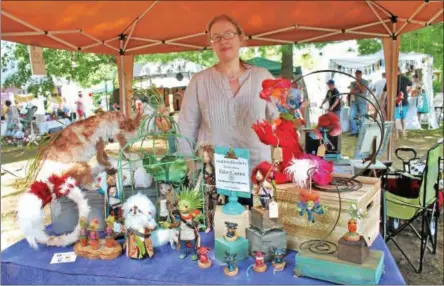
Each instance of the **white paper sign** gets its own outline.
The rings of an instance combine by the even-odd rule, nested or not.
[[[67,252],[65,253],[55,253],[50,263],[51,264],[63,263],[67,263],[74,262],[75,261],[77,256],[76,256],[75,252]]]
[[[229,158],[222,154],[215,154],[215,161],[216,183],[216,188],[230,191],[239,192],[244,192],[249,193],[250,191],[249,159],[240,157],[235,159]]]

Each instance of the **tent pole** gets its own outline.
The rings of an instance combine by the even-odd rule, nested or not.
[[[400,37],[395,37],[393,38],[385,38],[381,39],[383,44],[385,63],[385,67],[387,83],[387,90],[386,94],[387,102],[387,111],[386,109],[387,116],[386,121],[393,121],[394,113],[394,109],[397,90],[397,83],[398,79],[397,75],[398,71],[399,46],[400,42]],[[396,134],[395,131],[389,141],[389,144],[387,150],[387,159],[390,160],[392,159],[392,152],[394,151],[395,145],[394,139]],[[384,102],[381,102],[381,106],[384,106]]]
[[[134,55],[120,55],[116,57],[117,61],[119,78],[119,95],[121,110],[121,112],[127,116],[131,116],[131,105],[132,91],[133,77],[133,73]]]

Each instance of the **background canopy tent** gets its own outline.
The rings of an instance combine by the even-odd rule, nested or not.
[[[256,57],[246,61],[249,64],[267,69],[273,76],[280,76],[281,74],[281,67],[282,63],[280,62],[270,60],[260,57]],[[301,75],[302,71],[300,66],[296,66],[298,67],[293,67],[293,73],[296,75]]]
[[[116,55],[120,74],[121,94],[121,105],[124,113],[131,112],[127,103],[131,94],[133,73],[133,55],[138,54],[160,53],[207,49],[209,44],[206,28],[209,21],[216,15],[227,14],[238,20],[246,33],[247,45],[252,46],[342,40],[379,37],[383,39],[386,60],[397,62],[400,34],[443,21],[443,10],[442,1],[411,0],[402,2],[396,1],[251,1],[61,1],[1,1],[1,36],[3,40],[44,47]],[[393,96],[391,86],[396,86],[396,78],[387,73],[389,95]],[[391,71],[391,63],[386,70]],[[393,105],[389,103],[390,111]]]

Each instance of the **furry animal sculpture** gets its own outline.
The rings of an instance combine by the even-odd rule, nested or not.
[[[20,199],[18,203],[18,220],[20,229],[29,243],[33,248],[37,248],[37,242],[43,243],[52,246],[66,246],[71,244],[78,240],[80,229],[79,222],[73,232],[56,237],[52,236],[48,236],[45,232],[44,219],[44,213],[43,208],[52,201],[62,197],[66,197],[76,202],[79,210],[79,221],[82,217],[87,218],[90,210],[86,199],[73,178],[66,176],[61,176],[53,175],[45,181],[36,181],[30,187],[29,191],[24,194]]]
[[[91,184],[95,176],[100,172],[106,169],[111,169],[112,165],[105,151],[105,143],[109,140],[115,140],[119,142],[121,147],[125,146],[127,140],[135,138],[137,131],[142,119],[142,114],[137,114],[134,119],[128,118],[120,112],[104,112],[104,113],[76,122],[68,126],[57,135],[53,141],[49,143],[48,148],[42,156],[43,160],[38,171],[37,179],[46,179],[54,173],[58,175],[66,175],[75,179],[82,187]],[[88,163],[95,155],[99,168],[94,169]]]

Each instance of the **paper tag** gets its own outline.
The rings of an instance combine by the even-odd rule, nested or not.
[[[269,217],[272,218],[278,218],[278,203],[274,201],[273,201],[269,203]]]
[[[278,147],[274,147],[273,150],[272,159],[273,157],[274,162],[275,162],[279,163],[282,162],[283,158],[282,148]]]
[[[121,224],[116,222],[114,222],[113,229],[114,232],[116,233],[120,233],[121,231]]]
[[[67,252],[65,253],[55,253],[50,263],[51,264],[64,263],[68,263],[73,262],[76,260],[76,256],[77,257],[75,252]]]
[[[318,147],[317,152],[317,156],[322,157],[324,157],[326,150],[326,148],[324,144],[322,144]]]

